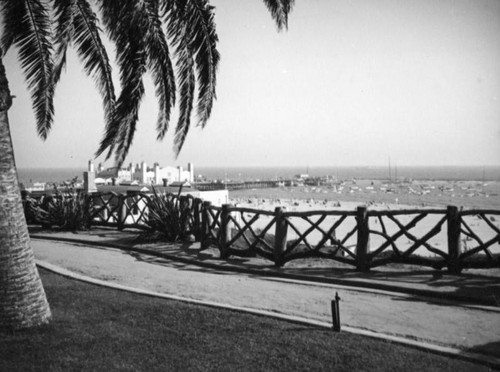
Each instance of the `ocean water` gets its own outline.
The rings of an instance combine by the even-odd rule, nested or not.
[[[79,180],[83,180],[83,173],[87,168],[17,168],[19,182],[27,186],[36,182],[57,182],[68,181],[77,176]]]
[[[196,176],[201,175],[210,180],[247,181],[248,180],[274,180],[282,178],[288,179],[300,174],[309,174],[309,176],[333,176],[339,179],[396,179],[410,178],[416,180],[453,180],[500,181],[500,166],[488,166],[482,167],[464,166],[408,167],[391,167],[390,172],[388,167],[365,167],[361,166],[349,167],[248,167],[199,167],[194,166]],[[27,185],[37,182],[59,182],[71,180],[75,177],[82,181],[84,168],[20,168],[18,171],[19,181]]]
[[[198,167],[194,166],[196,175],[201,174],[210,179],[237,181],[253,180],[288,179],[300,174],[307,174],[312,177],[329,175],[341,179],[350,179],[354,178],[359,179],[401,179],[410,178],[416,180],[455,180],[500,181],[500,166],[475,167],[469,166],[412,167],[408,166],[404,167],[392,167],[389,172],[389,167],[360,166],[340,167],[229,167],[225,168],[219,167]]]

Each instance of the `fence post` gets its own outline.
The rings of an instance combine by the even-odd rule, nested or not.
[[[356,267],[358,271],[369,271],[370,268],[368,251],[369,249],[369,229],[367,211],[367,206],[358,206],[356,211],[357,231],[356,258]]]
[[[455,274],[459,274],[462,270],[460,259],[461,251],[462,249],[460,239],[461,216],[460,215],[457,206],[447,206],[447,221],[448,255],[448,264],[447,262],[448,272]]]
[[[220,237],[219,245],[220,255],[221,259],[225,259],[229,257],[228,248],[228,244],[231,239],[231,230],[229,225],[230,219],[230,204],[223,204],[221,214]]]
[[[118,226],[118,230],[122,230],[124,228],[125,220],[127,212],[127,207],[125,202],[126,196],[120,194],[118,197],[118,216],[117,220]]]
[[[210,216],[209,209],[212,203],[209,201],[204,201],[202,204],[202,220],[201,225],[202,223],[201,230],[201,248],[202,250],[207,249],[210,245],[211,241],[210,236],[211,236],[210,231]]]
[[[199,198],[195,198],[193,202],[193,212],[194,216],[193,217],[194,233],[196,241],[201,241],[202,239],[202,234],[203,228],[201,215],[202,207],[202,200]]]
[[[284,265],[284,259],[283,255],[286,250],[287,238],[287,230],[288,226],[285,218],[283,214],[283,209],[280,207],[276,207],[275,210],[276,221],[275,230],[274,255],[274,260],[275,266],[280,267]]]
[[[90,228],[93,218],[91,210],[92,208],[92,198],[90,193],[85,193],[83,194],[84,202],[84,206],[85,224],[87,228]]]

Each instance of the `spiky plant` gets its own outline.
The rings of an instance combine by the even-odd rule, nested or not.
[[[42,219],[42,223],[48,226],[54,226],[60,229],[68,231],[87,230],[90,226],[90,219],[91,211],[85,195],[71,188],[60,189],[56,188],[54,194],[47,203],[45,219]]]
[[[37,199],[30,197],[27,192],[23,197],[22,201],[23,205],[26,222],[29,224],[42,224],[45,219],[46,219],[47,211],[42,208],[42,198]]]
[[[151,237],[152,235],[170,242],[175,242],[187,239],[192,233],[189,222],[193,213],[193,209],[188,200],[181,198],[182,187],[180,187],[177,195],[170,193],[163,193],[157,190],[153,186],[153,194],[148,198],[147,207],[148,213],[147,224],[150,229],[146,236]]]

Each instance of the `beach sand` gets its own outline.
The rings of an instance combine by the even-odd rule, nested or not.
[[[500,211],[500,182],[458,181],[414,181],[406,183],[388,183],[378,180],[357,180],[345,182],[340,186],[309,186],[243,190],[230,191],[230,199],[236,199],[263,198],[275,200],[279,199],[309,201],[349,202],[358,205],[371,205],[375,204],[396,205],[442,207],[449,205],[467,208],[496,209]]]
[[[421,195],[405,192],[393,187],[394,192],[389,193],[380,191],[380,185],[371,181],[357,182],[357,188],[342,192],[335,191],[327,187],[295,187],[230,191],[229,203],[238,207],[272,211],[277,207],[281,207],[288,212],[319,211],[317,215],[310,217],[309,221],[301,217],[289,217],[290,221],[301,234],[320,218],[322,211],[354,211],[359,205],[365,205],[371,210],[422,209],[434,208],[446,210],[446,205],[462,205],[466,208],[500,209],[499,198],[495,194],[500,184],[483,186],[475,182],[464,182],[459,186],[442,182],[425,182],[425,189],[418,187],[421,190],[425,190],[425,194]],[[463,219],[471,229],[485,242],[495,237],[496,233],[486,222],[476,216],[468,216]],[[410,233],[418,238],[422,237],[435,227],[444,216],[440,214],[429,214],[410,230]],[[370,229],[381,232],[385,229],[389,236],[400,230],[396,223],[386,218],[380,219],[373,217],[369,219]],[[433,247],[443,252],[447,252],[447,228],[444,222],[440,232],[427,242]],[[336,237],[341,240],[356,226],[355,216],[349,216],[336,230]],[[370,252],[375,250],[387,240],[380,235],[370,234]],[[403,235],[396,240],[397,248],[404,251],[414,243],[409,237]],[[327,216],[319,226],[327,232],[339,217],[337,216]],[[262,230],[271,222],[272,217],[261,216],[252,226]],[[310,244],[317,244],[324,236],[316,229],[310,233],[307,239]],[[465,250],[475,248],[478,243],[462,234],[462,244]],[[404,225],[408,223],[419,214],[397,216],[397,220]],[[422,246],[415,251],[416,255],[431,257],[436,255]],[[356,242],[356,233],[344,243],[350,249],[354,249]],[[235,217],[249,221],[254,215],[250,213],[235,213]],[[288,228],[288,242],[299,237],[294,228]],[[488,216],[492,224],[500,229],[500,216]],[[496,243],[488,249],[494,254],[500,254],[500,244]],[[462,196],[458,192],[451,197],[456,188],[471,196]],[[448,203],[452,197],[458,203]],[[274,235],[274,225],[268,231]],[[413,190],[417,190],[417,185],[412,185]],[[470,190],[477,190],[473,196]],[[451,194],[443,196],[444,192]],[[389,246],[386,250],[393,249]]]

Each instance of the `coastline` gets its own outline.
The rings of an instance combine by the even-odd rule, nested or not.
[[[399,208],[403,206],[414,207],[439,207],[445,208],[449,205],[471,209],[500,209],[500,182],[459,181],[455,182],[441,181],[415,181],[414,189],[421,189],[420,194],[395,187],[390,192],[380,190],[381,181],[371,180],[357,181],[357,188],[351,188],[347,187],[340,191],[328,186],[306,186],[240,190],[229,191],[230,203],[242,203],[249,200],[256,205],[260,199],[269,199],[269,201],[295,201],[322,209],[340,204],[351,209],[359,205],[366,205],[370,207],[378,207],[382,205],[394,208]],[[423,190],[421,185],[425,185]]]
[[[288,212],[317,212],[315,217],[311,217],[311,221],[307,221],[297,216],[288,218],[300,232],[311,228],[312,221],[319,221],[321,213],[328,210],[342,212],[355,210],[357,206],[365,205],[372,210],[420,209],[424,210],[429,208],[440,209],[445,213],[447,206],[451,205],[466,209],[500,210],[500,201],[498,197],[491,197],[481,193],[468,197],[464,197],[447,195],[443,196],[442,192],[436,184],[426,182],[431,191],[423,195],[407,194],[395,192],[389,193],[363,189],[353,192],[348,191],[344,193],[335,192],[334,189],[322,186],[314,187],[287,187],[266,189],[236,190],[229,192],[229,203],[237,207],[271,211],[280,206]],[[487,240],[493,238],[495,232],[483,221],[474,216],[470,216],[465,218],[470,227],[480,236]],[[412,228],[412,233],[418,236],[423,236],[434,228],[441,218],[438,214],[430,214]],[[446,227],[438,232],[430,241],[431,245],[436,249],[446,253],[447,241]],[[351,218],[348,222],[341,224],[336,231],[338,236],[346,237],[355,226],[355,219]],[[258,229],[263,229],[270,221],[270,217],[260,216],[253,226]],[[308,237],[309,243],[316,244],[324,236],[314,229]],[[429,252],[423,246],[414,251],[414,255],[435,257],[435,253]],[[399,238],[398,245],[403,251],[412,245],[412,241],[406,238]],[[379,236],[371,236],[371,246],[377,248],[386,241]],[[323,220],[321,227],[326,231],[336,219],[332,216]],[[401,224],[408,224],[413,219],[414,215],[402,215],[397,218]],[[387,230],[391,235],[400,229],[396,225],[386,221]],[[464,236],[463,246],[467,250],[474,243]],[[490,223],[500,229],[499,219],[495,217],[490,217]],[[287,237],[292,240],[300,238],[298,234],[290,230]],[[346,245],[354,249],[355,240],[352,236],[346,241]],[[498,243],[490,248],[490,253],[500,253]],[[372,223],[374,229],[381,229],[379,222],[375,218]],[[500,183],[496,182],[493,187],[499,189]],[[252,214],[245,215],[248,221]],[[468,182],[472,185],[477,185],[477,182]]]
[[[449,205],[471,209],[475,208],[484,209],[500,209],[500,180],[480,181],[481,177],[465,180],[459,180],[453,179],[443,180],[445,173],[438,179],[430,180],[423,178],[414,178],[405,182],[400,179],[391,181],[386,178],[368,178],[369,173],[374,169],[379,173],[383,171],[383,167],[312,167],[310,176],[314,177],[316,172],[326,172],[340,169],[339,174],[345,171],[365,172],[365,176],[357,178],[349,178],[345,177],[333,179],[336,184],[316,186],[303,186],[261,189],[233,190],[229,192],[229,198],[234,199],[268,199],[275,200],[279,199],[309,201],[320,207],[323,203],[331,206],[333,202],[372,206],[380,204],[389,206],[402,205],[417,207],[445,207]],[[83,170],[75,168],[58,168],[32,169],[20,168],[19,173],[19,180],[27,186],[32,182],[57,182],[69,180],[77,176],[81,179]],[[284,169],[286,167],[263,167],[260,176],[258,172],[253,175],[254,180],[274,170]],[[446,167],[455,170],[465,168],[473,169],[476,177],[484,167]],[[435,172],[442,167],[428,167],[428,176],[436,176]],[[229,170],[244,172],[254,168],[242,167],[238,168],[234,167]],[[500,167],[492,167],[495,172],[487,171],[486,176],[496,175],[496,169]],[[405,168],[411,169],[403,166],[398,174],[403,177]],[[204,173],[207,167],[199,167],[196,171]],[[288,173],[296,170],[300,167],[288,167]],[[250,176],[250,173],[241,173],[241,177]],[[220,171],[225,168],[212,168]],[[213,179],[216,174],[208,175]],[[320,173],[324,175],[329,173]]]

